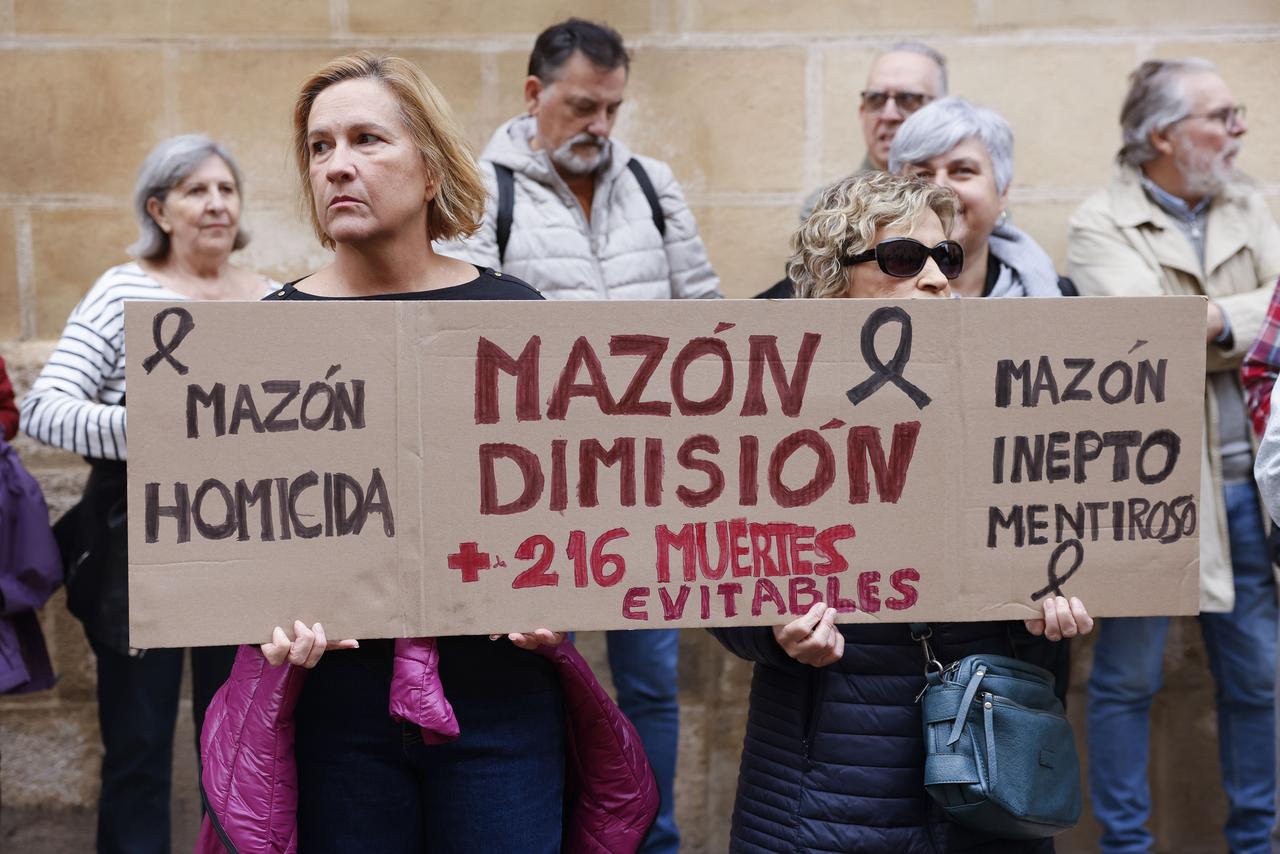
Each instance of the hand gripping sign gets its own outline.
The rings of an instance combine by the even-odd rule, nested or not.
[[[131,303],[127,309],[129,422],[130,592],[132,643],[142,647],[258,641],[277,623],[324,621],[330,636],[383,637],[502,632],[539,626],[580,630],[782,623],[824,600],[847,621],[991,620],[1029,617],[1046,594],[1079,595],[1094,615],[1185,614],[1197,611],[1204,362],[1204,300],[1169,297],[1149,299],[568,303]]]

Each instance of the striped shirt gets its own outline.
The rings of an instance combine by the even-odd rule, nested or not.
[[[21,424],[23,431],[40,442],[91,458],[121,461],[127,459],[126,439],[125,374],[124,307],[125,300],[186,300],[185,296],[167,288],[148,275],[137,263],[130,262],[107,270],[72,311],[57,347],[21,404]],[[264,279],[263,294],[274,288],[274,283]]]

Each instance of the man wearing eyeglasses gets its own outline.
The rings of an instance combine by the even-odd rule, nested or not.
[[[1146,61],[1132,75],[1121,115],[1123,141],[1114,182],[1085,202],[1070,220],[1068,271],[1083,295],[1207,295],[1205,435],[1202,457],[1200,536],[1201,629],[1216,687],[1220,757],[1229,810],[1224,834],[1232,852],[1265,852],[1275,816],[1275,692],[1277,593],[1253,472],[1253,451],[1239,373],[1242,358],[1261,328],[1273,284],[1280,273],[1280,230],[1260,195],[1235,179],[1234,168],[1246,130],[1245,111],[1211,63],[1192,59]],[[1147,773],[1150,706],[1160,684],[1168,617],[1101,619],[1088,693],[1089,778],[1093,811],[1102,826],[1103,852],[1149,851],[1155,841],[1144,825],[1151,809]]]
[[[887,169],[889,151],[894,135],[907,117],[931,101],[948,94],[946,60],[937,50],[918,42],[901,42],[893,45],[875,59],[869,72],[865,89],[860,93],[859,117],[866,145],[866,154],[859,172]]]
[[[875,58],[870,69],[864,90],[860,93],[859,116],[867,149],[862,163],[852,174],[887,169],[889,151],[894,135],[906,118],[932,100],[946,96],[948,87],[946,61],[941,53],[920,42],[905,41],[893,44]],[[807,219],[821,193],[820,188],[806,200],[802,208],[801,221]]]
[[[890,147],[895,134],[906,118],[929,102],[947,95],[948,83],[945,57],[936,50],[920,42],[905,41],[895,43],[876,56],[869,71],[865,89],[860,93],[859,118],[863,129],[866,151],[862,162],[852,175],[886,170]],[[756,298],[780,299],[793,297],[793,284],[785,277],[760,294]],[[800,221],[806,221],[817,203],[824,186],[810,194],[801,207]]]

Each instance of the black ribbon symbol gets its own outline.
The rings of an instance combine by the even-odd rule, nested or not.
[[[1078,539],[1070,539],[1064,541],[1055,549],[1050,558],[1048,566],[1048,585],[1030,596],[1033,601],[1037,601],[1051,594],[1058,596],[1062,595],[1061,587],[1074,575],[1081,566],[1084,554],[1082,545]],[[1075,550],[1074,560],[1069,570],[1064,575],[1058,576],[1057,571],[1058,563],[1062,556],[1069,547]]]
[[[900,388],[921,410],[931,402],[930,396],[921,389],[905,379],[902,374],[910,357],[912,334],[910,315],[901,307],[882,307],[873,312],[864,324],[861,333],[861,350],[864,361],[873,370],[873,375],[847,392],[847,397],[855,406],[873,394],[888,381]],[[898,322],[901,326],[897,349],[887,365],[878,358],[875,347],[875,337],[880,328],[891,322]]]
[[[153,340],[157,348],[156,352],[144,359],[141,365],[149,375],[162,359],[168,361],[175,369],[179,375],[185,375],[190,369],[171,355],[180,345],[185,338],[195,327],[193,318],[185,308],[171,307],[158,312],[153,319]],[[164,320],[171,315],[176,315],[178,319],[178,327],[167,343],[162,340]]]

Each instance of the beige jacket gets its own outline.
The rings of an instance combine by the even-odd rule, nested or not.
[[[1280,230],[1259,194],[1243,184],[1231,184],[1211,203],[1206,226],[1205,275],[1191,244],[1174,221],[1145,194],[1135,169],[1123,169],[1112,184],[1086,200],[1071,218],[1068,246],[1068,272],[1082,295],[1205,295],[1218,304],[1232,328],[1233,342],[1230,350],[1208,342],[1206,371],[1238,371],[1244,355],[1260,331],[1272,290],[1280,273]],[[1230,612],[1235,603],[1219,451],[1217,406],[1210,388],[1205,389],[1206,432],[1202,452],[1200,558],[1201,611]]]

